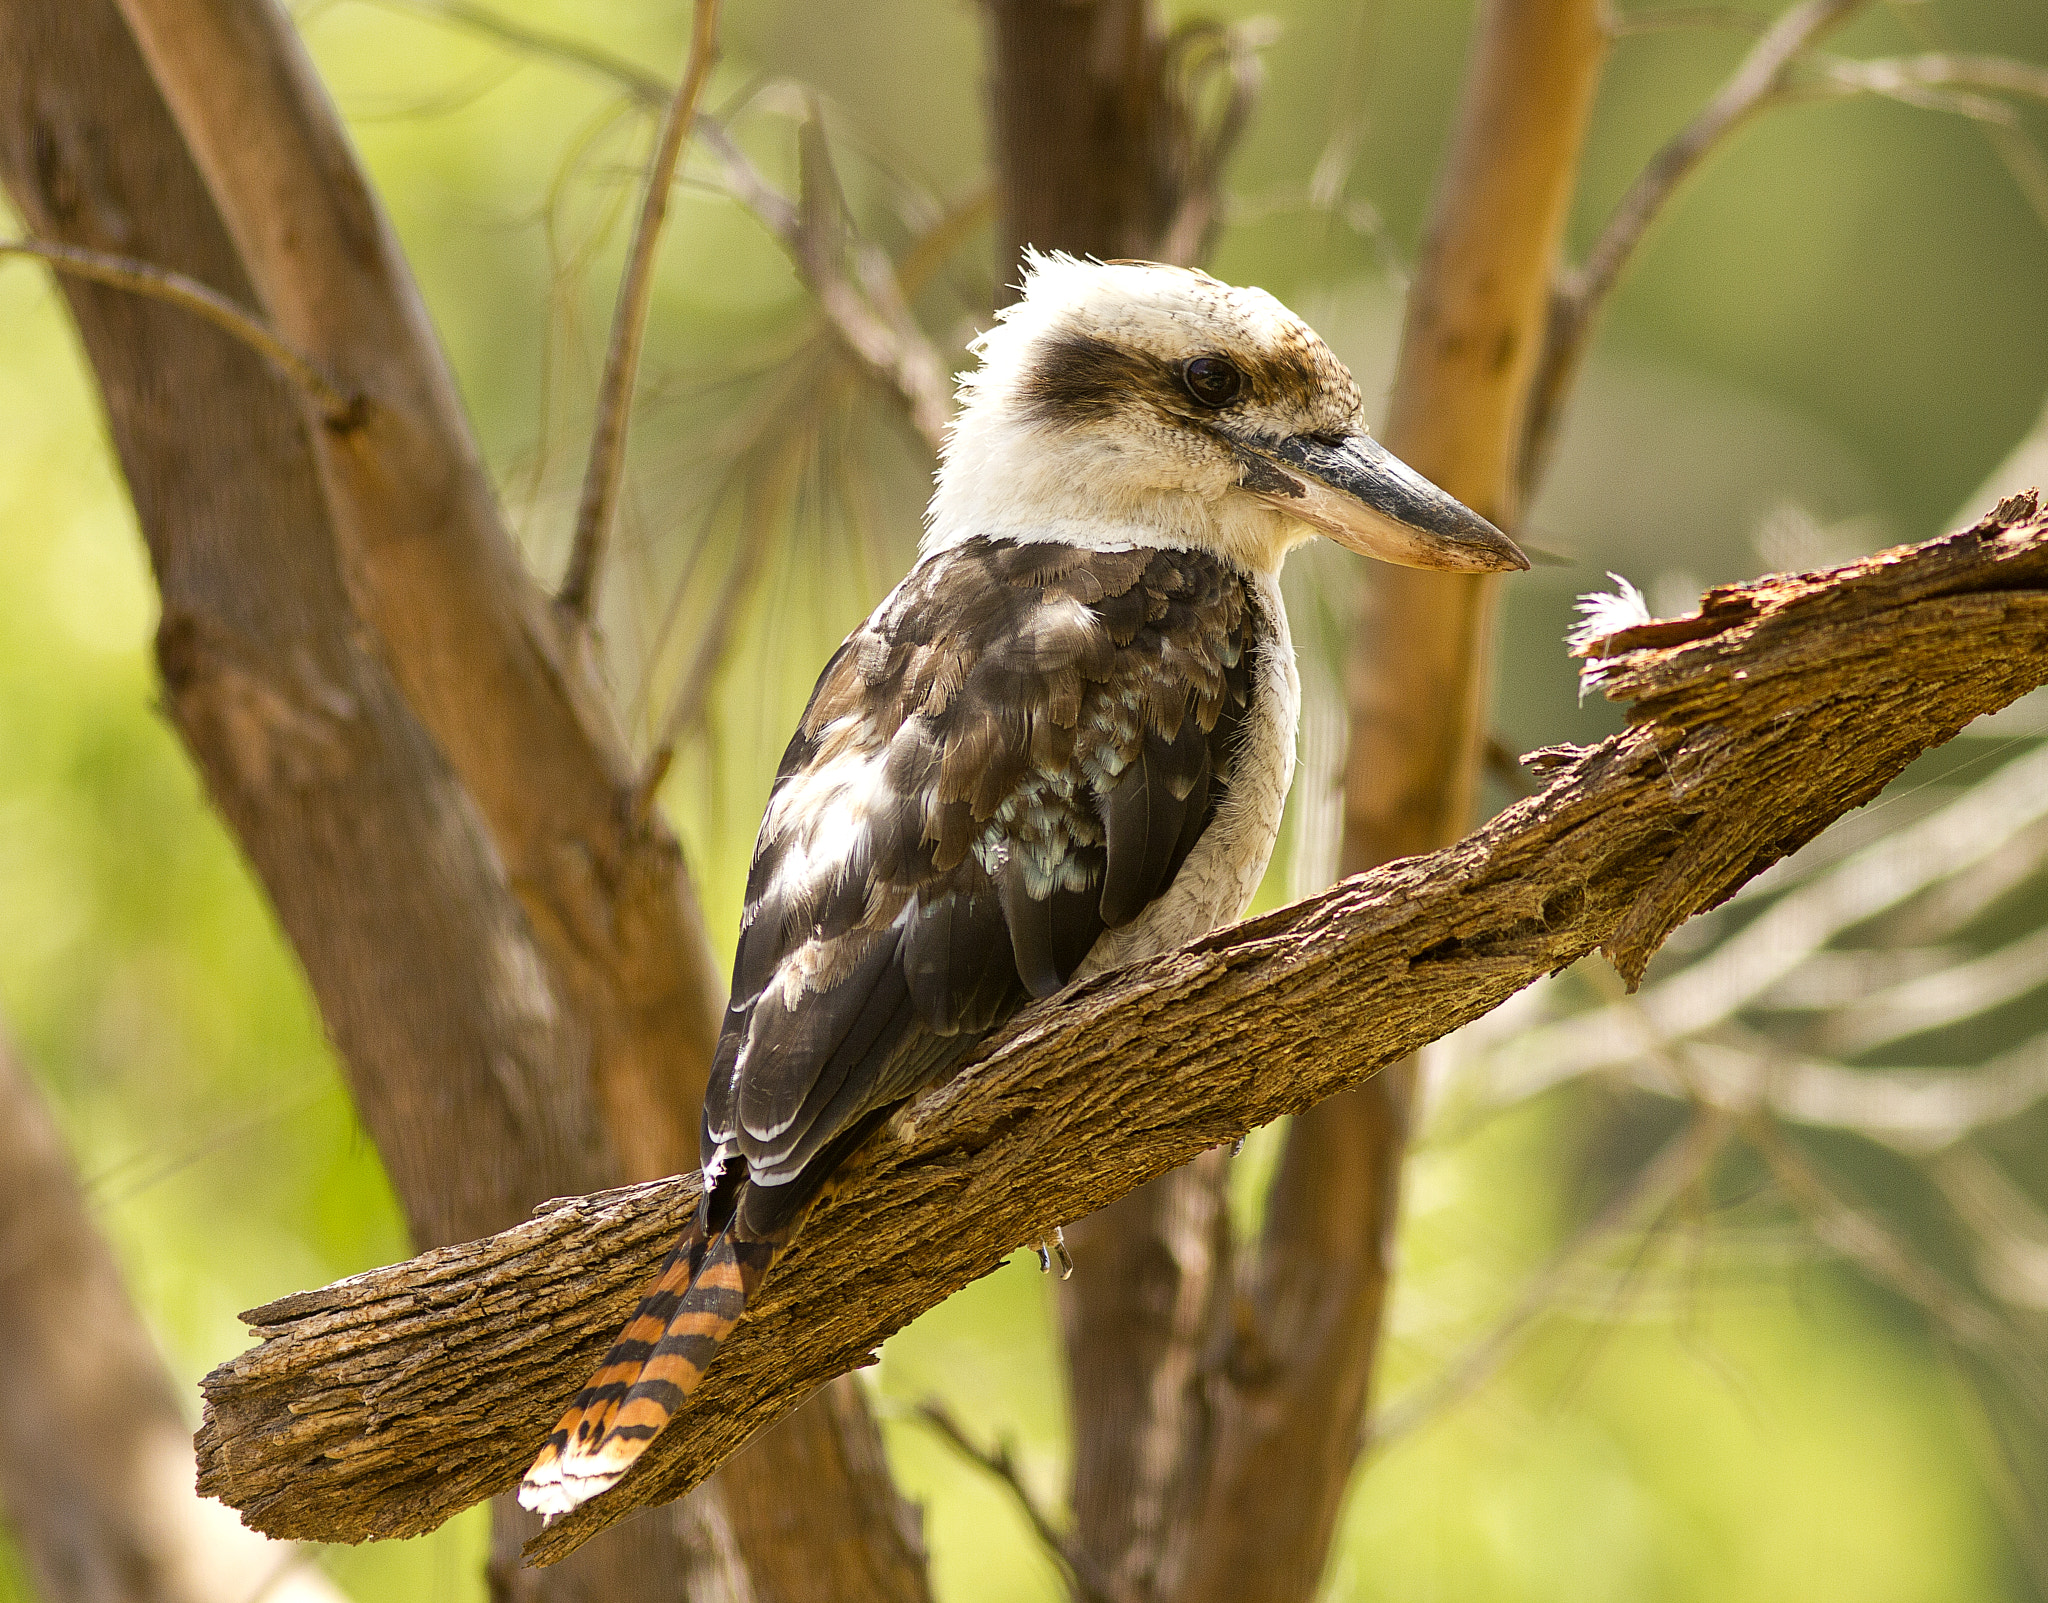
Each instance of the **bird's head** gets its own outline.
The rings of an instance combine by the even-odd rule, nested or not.
[[[1292,545],[1318,531],[1363,554],[1409,566],[1470,573],[1528,567],[1507,536],[1367,438],[1360,392],[1350,373],[1308,326],[1265,291],[1226,285],[1198,271],[1146,263],[1097,263],[1030,252],[1022,295],[976,343],[980,369],[965,376],[929,516],[928,549],[980,536],[1203,546],[1270,572]]]

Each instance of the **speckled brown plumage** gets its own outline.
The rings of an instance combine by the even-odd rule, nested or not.
[[[729,1018],[706,1109],[706,1163],[742,1159],[757,1176],[781,1184],[863,1106],[905,1097],[951,1053],[907,1037],[979,1036],[1031,995],[1062,986],[1104,930],[1124,924],[1165,888],[1221,798],[1250,687],[1246,637],[1256,621],[1245,578],[1215,556],[1182,550],[1089,551],[1055,543],[972,540],[928,558],[842,647],[825,669],[777,777],[750,875]]]
[[[930,555],[829,660],[780,767],[751,866],[729,1005],[705,1103],[703,1209],[603,1365],[557,1425],[537,1467],[614,1480],[681,1405],[838,1163],[892,1108],[935,1079],[1030,997],[1059,990],[1105,932],[1127,925],[1166,889],[1229,792],[1237,737],[1254,695],[1256,654],[1275,638],[1248,577],[1214,554],[1182,549],[1093,550],[1049,542],[972,539]]]

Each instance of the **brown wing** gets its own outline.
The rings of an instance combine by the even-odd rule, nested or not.
[[[839,650],[822,675],[772,792],[750,875],[730,1005],[706,1103],[705,1162],[714,1178],[740,1159],[760,1196],[747,1211],[800,1204],[837,1155],[831,1144],[933,1079],[1028,997],[1060,989],[1104,931],[1128,922],[1167,887],[1220,802],[1252,678],[1246,650],[1255,606],[1244,578],[1220,558],[1183,550],[1096,552],[1052,543],[973,540],[928,558]]]

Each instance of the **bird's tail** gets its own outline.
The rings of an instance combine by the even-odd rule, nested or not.
[[[699,1383],[721,1343],[737,1325],[788,1236],[772,1241],[743,1237],[737,1219],[709,1238],[702,1220],[692,1220],[595,1374],[571,1403],[522,1481],[518,1499],[525,1508],[550,1516],[566,1513],[613,1485],[663,1429]]]

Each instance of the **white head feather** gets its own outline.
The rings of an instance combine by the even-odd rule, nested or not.
[[[960,408],[949,431],[923,546],[928,553],[976,536],[1056,540],[1093,547],[1144,545],[1200,546],[1268,572],[1313,530],[1242,487],[1243,460],[1211,431],[1191,425],[1138,383],[1113,406],[1063,406],[1058,384],[1077,351],[1103,348],[1162,378],[1199,355],[1222,355],[1247,372],[1284,374],[1292,382],[1233,409],[1236,420],[1274,435],[1363,433],[1363,403],[1353,377],[1305,323],[1264,290],[1226,285],[1198,271],[1154,264],[1093,262],[1028,251],[1022,294],[972,346],[981,366],[959,377]]]

